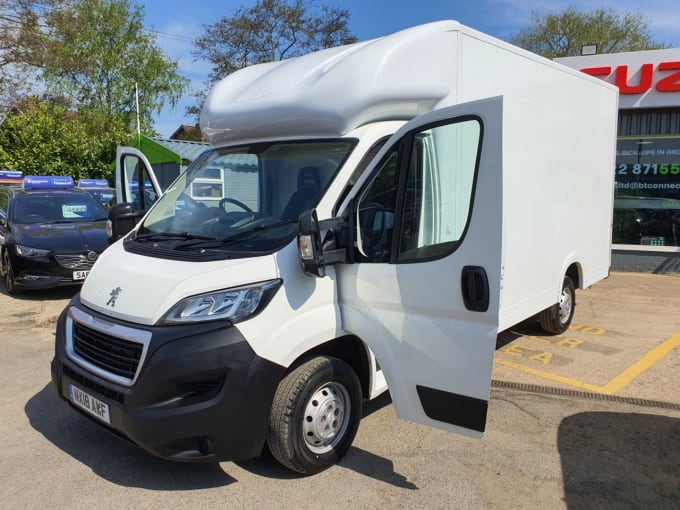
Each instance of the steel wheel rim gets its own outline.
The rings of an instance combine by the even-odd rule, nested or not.
[[[351,403],[348,391],[341,383],[331,382],[319,387],[310,398],[305,407],[302,425],[303,437],[308,448],[315,454],[322,454],[332,450],[343,438],[349,424],[351,408]]]
[[[560,298],[559,305],[559,319],[562,324],[566,323],[569,319],[571,315],[572,307],[573,303],[571,294],[565,286],[562,291]]]
[[[11,262],[7,253],[5,251],[4,255],[5,269],[4,281],[7,292],[11,292],[13,288],[13,278],[12,271]]]

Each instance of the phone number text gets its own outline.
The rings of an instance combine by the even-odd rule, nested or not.
[[[680,175],[680,163],[665,163],[661,164],[655,163],[652,164],[648,163],[638,163],[634,164],[621,164],[617,165],[616,172],[617,175]]]

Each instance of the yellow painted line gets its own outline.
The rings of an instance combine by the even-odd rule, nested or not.
[[[626,386],[642,373],[668,354],[672,350],[680,345],[680,332],[673,336],[661,344],[650,351],[637,362],[613,379],[603,387],[603,393],[608,394],[614,394]]]
[[[652,366],[675,348],[680,346],[680,333],[677,333],[647,353],[638,361],[606,384],[602,386],[592,384],[529,367],[520,364],[499,359],[495,359],[495,363],[556,382],[599,393],[612,395],[619,391],[629,384],[641,374]]]
[[[522,365],[517,363],[496,359],[495,363],[540,377],[564,384],[595,392],[601,392],[602,387],[566,377],[554,374]]]

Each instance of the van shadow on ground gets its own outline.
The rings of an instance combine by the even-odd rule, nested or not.
[[[630,508],[667,509],[680,509],[680,419],[651,414],[604,412],[585,412],[566,417],[559,426],[557,439],[564,481],[565,503],[570,510],[622,509]]]
[[[24,409],[32,427],[58,448],[89,467],[102,478],[121,486],[142,488],[154,490],[175,491],[191,490],[225,486],[237,481],[229,475],[217,464],[194,464],[165,461],[151,455],[115,436],[72,409],[58,397],[51,385],[47,385],[27,402]]]
[[[48,384],[27,402],[24,409],[32,427],[54,445],[70,456],[91,468],[94,473],[111,482],[122,486],[143,488],[152,490],[175,491],[202,489],[226,486],[238,482],[217,463],[184,463],[167,461],[155,457],[111,433],[71,408],[57,396],[52,386]],[[351,448],[347,456],[342,460],[340,465],[389,484],[408,489],[416,488],[401,475],[395,472],[391,461],[357,448]],[[240,467],[259,476],[277,479],[293,479],[305,476],[290,471],[278,464],[266,450],[261,457],[235,463]],[[364,416],[368,416],[391,403],[389,392],[365,405]]]

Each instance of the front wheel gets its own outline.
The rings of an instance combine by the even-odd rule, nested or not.
[[[9,255],[7,251],[3,252],[4,277],[4,283],[8,294],[17,294],[17,289],[15,281],[14,274]]]
[[[548,308],[539,314],[539,318],[541,327],[545,332],[553,334],[560,334],[566,331],[570,325],[574,314],[576,299],[575,286],[572,279],[568,276],[564,276],[563,284],[558,303]]]
[[[280,382],[275,395],[270,414],[267,444],[273,456],[284,466],[297,472],[307,475],[317,473],[335,464],[348,450],[356,434],[362,411],[362,403],[360,383],[354,371],[340,359],[327,356],[319,356],[304,363],[292,371]]]

